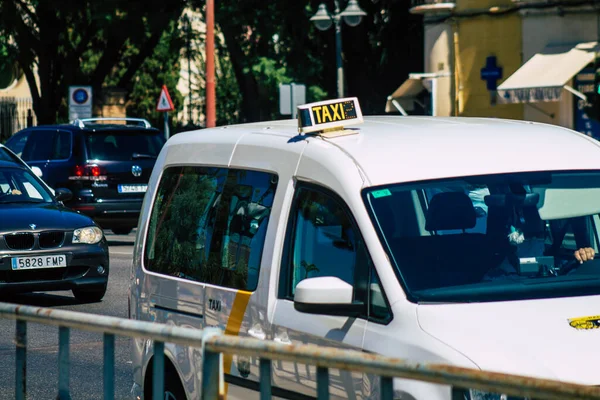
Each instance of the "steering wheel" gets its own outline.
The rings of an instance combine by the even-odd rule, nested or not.
[[[597,255],[591,260],[586,261],[582,264],[576,259],[574,259],[568,262],[562,266],[559,270],[559,275],[565,275],[567,274],[573,270],[580,267],[585,264],[598,259]]]

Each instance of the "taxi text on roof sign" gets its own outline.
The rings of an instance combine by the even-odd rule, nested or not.
[[[298,107],[298,127],[300,133],[308,133],[329,130],[343,130],[344,126],[363,123],[363,117],[357,97],[352,98],[347,98],[331,100],[307,104]]]

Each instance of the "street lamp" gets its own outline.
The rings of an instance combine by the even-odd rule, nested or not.
[[[337,79],[337,98],[344,97],[343,78],[343,70],[341,52],[342,41],[341,32],[341,20],[343,19],[345,23],[352,27],[357,26],[366,14],[359,6],[356,0],[349,0],[348,4],[345,10],[340,13],[339,0],[334,0],[335,10],[333,15],[329,13],[327,6],[323,3],[319,4],[318,11],[309,19],[315,24],[316,28],[322,31],[327,31],[334,23],[336,34],[336,57]]]

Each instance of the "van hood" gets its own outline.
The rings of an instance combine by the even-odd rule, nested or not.
[[[419,324],[424,331],[471,359],[482,370],[523,375],[590,385],[600,385],[600,376],[597,371],[600,353],[600,296],[584,296],[580,297],[487,303],[420,305],[416,308]],[[588,317],[577,321],[569,321],[580,317]]]

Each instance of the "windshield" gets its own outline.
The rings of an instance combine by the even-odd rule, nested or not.
[[[29,171],[18,168],[0,168],[0,204],[15,203],[49,203],[53,201],[52,196],[48,192]]]
[[[578,261],[574,255],[578,249],[598,254],[598,234],[600,206],[600,172],[574,173],[546,173],[514,174],[472,177],[417,184],[399,184],[365,190],[365,198],[372,220],[405,288],[411,300],[421,302],[459,302],[511,300],[600,294],[600,260]]]
[[[105,132],[97,132],[86,135],[86,142],[88,153],[88,159],[93,160],[120,161],[125,161],[143,158],[153,159],[157,157],[164,143],[164,139],[159,133],[140,131],[109,131]]]

